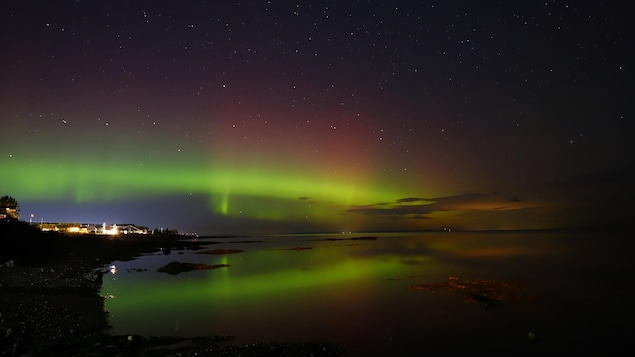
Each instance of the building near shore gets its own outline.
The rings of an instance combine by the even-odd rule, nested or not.
[[[143,235],[148,234],[148,229],[144,227],[140,227],[132,224],[116,224],[108,225],[104,222],[103,224],[79,223],[51,222],[43,222],[37,225],[43,231],[52,231],[71,234],[85,234],[108,235]]]
[[[19,219],[19,215],[16,207],[15,206],[13,207],[5,207],[3,211],[0,211],[0,220],[17,219]]]
[[[140,234],[144,235],[149,233],[148,232],[147,228],[138,227],[132,224],[118,224],[108,225],[108,227],[105,222],[101,225],[101,230],[96,234],[115,235]]]

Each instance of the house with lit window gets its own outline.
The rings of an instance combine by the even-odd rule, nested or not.
[[[107,225],[106,223],[100,224],[92,224],[84,223],[80,224],[76,223],[59,223],[43,222],[37,225],[43,231],[51,231],[75,234],[86,234],[109,235],[122,235],[135,234],[140,235],[148,234],[147,228],[141,228],[131,224],[117,224]]]
[[[113,235],[117,235],[138,234],[148,234],[147,229],[143,228],[137,227],[131,224],[118,224],[108,225],[107,226],[105,222],[101,227],[97,229],[96,234]]]
[[[19,218],[19,215],[17,211],[16,207],[5,207],[4,211],[0,213],[0,220],[7,220],[12,218],[17,219]]]

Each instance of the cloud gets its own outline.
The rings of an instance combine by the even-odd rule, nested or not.
[[[398,203],[403,203],[420,202],[424,202],[428,201],[427,199],[415,197],[410,197],[406,198],[402,198],[395,201]]]
[[[431,198],[412,197],[400,198],[391,203],[384,202],[375,204],[351,207],[345,212],[374,216],[401,217],[416,219],[429,219],[432,213],[439,212],[460,210],[477,211],[501,211],[526,209],[533,205],[522,198],[511,198],[504,196],[499,193],[466,193],[464,194]]]
[[[345,211],[349,213],[354,213],[372,216],[423,216],[432,212],[427,205],[406,205],[395,203],[397,204],[387,204],[383,203],[379,204],[360,206],[355,206]]]
[[[635,199],[635,169],[628,168],[594,173],[561,181],[510,192],[474,192],[438,197],[402,197],[390,202],[383,202],[347,208],[346,213],[362,215],[379,222],[381,218],[393,220],[405,219],[411,223],[427,221],[426,227],[449,225],[466,229],[503,229],[596,227],[620,227],[632,220],[632,203]]]

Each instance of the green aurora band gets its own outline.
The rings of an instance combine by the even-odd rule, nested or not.
[[[210,211],[225,216],[271,220],[308,219],[326,222],[336,211],[340,212],[351,206],[393,201],[409,195],[405,192],[369,188],[368,180],[359,180],[343,177],[337,179],[316,175],[307,170],[302,175],[273,167],[265,169],[259,168],[189,166],[185,165],[166,167],[157,163],[150,165],[136,165],[124,162],[120,164],[81,161],[73,165],[69,163],[41,162],[30,164],[6,158],[2,163],[5,190],[20,200],[71,200],[76,203],[114,202],[124,202],[162,195],[205,195],[209,197]]]

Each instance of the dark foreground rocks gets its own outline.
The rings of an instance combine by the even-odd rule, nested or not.
[[[101,275],[95,271],[93,266],[77,259],[68,259],[63,262],[42,264],[17,265],[0,269],[0,337],[1,355],[37,354],[38,350],[44,346],[71,339],[93,339],[109,326],[104,311],[104,300],[98,294],[101,283]]]
[[[107,319],[103,311],[104,303],[103,298],[95,294],[87,294],[81,291],[67,291],[63,289],[43,290],[35,291],[18,291],[10,293],[4,292],[0,293],[0,302],[2,313],[0,320],[0,355],[45,355],[48,348],[59,344],[63,345],[71,341],[95,341],[100,339],[108,325]]]

